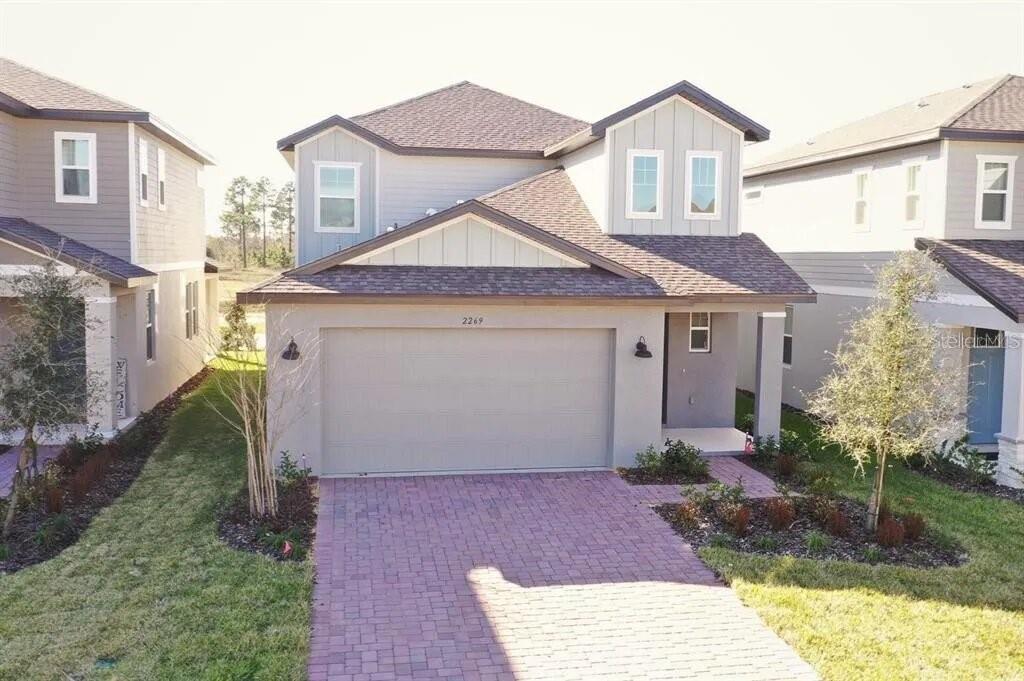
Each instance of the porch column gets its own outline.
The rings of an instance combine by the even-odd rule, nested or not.
[[[1024,475],[1018,471],[1024,471],[1024,332],[1005,332],[1002,419],[1000,432],[996,434],[999,452],[997,475],[997,483],[1016,487],[1024,487]]]
[[[782,362],[785,312],[758,312],[757,317],[754,416],[754,436],[779,436],[781,424],[782,380]]]
[[[114,359],[114,342],[116,318],[116,297],[110,296],[108,287],[104,295],[90,295],[85,297],[85,312],[87,323],[85,342],[87,376],[99,397],[90,400],[86,421],[88,425],[98,424],[100,432],[108,433],[114,430],[117,425],[113,397],[115,364]]]

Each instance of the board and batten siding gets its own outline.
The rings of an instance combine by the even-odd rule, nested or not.
[[[610,156],[610,188],[608,229],[610,233],[635,234],[733,235],[738,233],[739,213],[738,203],[743,141],[741,133],[677,98],[668,103],[608,131]],[[658,220],[627,219],[627,152],[631,149],[656,149],[664,152],[662,190],[662,218]],[[684,216],[687,175],[686,151],[721,151],[721,203],[720,218],[716,220],[686,220]]]
[[[13,116],[0,112],[0,216],[14,216],[18,215],[17,200],[17,173],[16,169],[17,155],[17,121]]]
[[[991,239],[1024,239],[1024,144],[1014,143],[959,141],[949,141],[947,148],[948,182],[946,205],[946,227],[945,238],[954,239],[986,238]],[[1016,157],[1012,197],[1012,216],[1011,229],[979,229],[975,228],[978,185],[978,155]]]
[[[192,263],[205,260],[206,244],[204,204],[204,191],[198,181],[201,164],[173,147],[142,131],[136,125],[133,153],[138,160],[139,139],[145,139],[148,147],[148,208],[139,204],[139,182],[137,176],[132,183],[137,195],[133,199],[136,203],[137,261],[141,265],[163,263]],[[167,176],[165,190],[166,210],[159,210],[158,183],[158,150],[164,150]]]
[[[525,240],[495,228],[477,219],[467,216],[452,223],[378,253],[353,261],[353,264],[389,265],[469,266],[558,267],[577,267],[581,265],[570,260],[560,257]]]
[[[340,129],[335,129],[297,145],[295,154],[297,229],[297,264],[301,265],[359,243],[375,236],[377,232],[377,175],[378,151],[374,146]],[[315,219],[318,203],[315,193],[316,162],[338,162],[359,163],[359,233],[315,232]]]

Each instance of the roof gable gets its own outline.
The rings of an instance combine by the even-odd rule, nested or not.
[[[917,248],[924,251],[969,288],[1017,323],[1024,323],[1024,241],[1013,240],[960,239],[950,240],[919,238],[914,241]]]

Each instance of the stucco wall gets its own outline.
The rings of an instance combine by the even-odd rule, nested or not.
[[[735,417],[735,395],[737,375],[738,337],[738,313],[713,313],[712,318],[712,332],[711,353],[689,352],[690,313],[669,313],[668,318],[668,363],[666,375],[666,426],[671,427],[733,427]]]

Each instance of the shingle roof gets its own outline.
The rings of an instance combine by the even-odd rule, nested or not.
[[[24,219],[0,216],[0,238],[44,256],[52,258],[90,272],[106,280],[121,286],[131,285],[134,280],[158,276],[150,271]]]
[[[927,251],[954,276],[1017,323],[1024,323],[1024,240],[984,240],[980,239],[944,240],[918,238],[915,243],[918,249]]]
[[[807,142],[789,147],[756,162],[745,170],[745,176],[750,177],[777,171],[938,139],[971,129],[1003,130],[1008,129],[1024,130],[1019,124],[1024,115],[1024,103],[1018,77],[1005,75],[965,85],[923,97],[812,137]],[[972,122],[983,123],[982,127],[975,126]]]
[[[141,109],[55,77],[43,73],[9,59],[0,57],[0,91],[29,106],[38,109],[56,109],[144,113]]]
[[[389,266],[332,264],[346,261],[346,250],[325,261],[320,272],[287,273],[239,296],[240,301],[256,301],[267,295],[335,294],[340,295],[502,295],[599,298],[606,297],[729,299],[768,298],[807,302],[814,299],[814,291],[753,233],[734,236],[611,236],[602,232],[563,169],[551,170],[479,198],[479,202],[515,220],[522,221],[644,276],[630,278],[595,267],[562,269],[524,268]],[[395,231],[416,229],[417,222]]]

